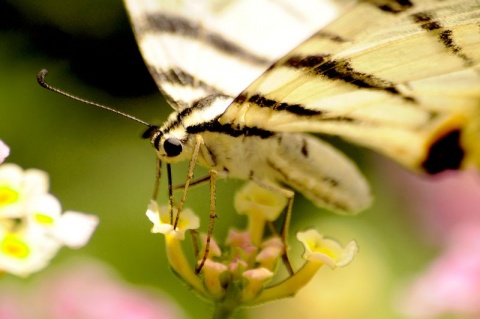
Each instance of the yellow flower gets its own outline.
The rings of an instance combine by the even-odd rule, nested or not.
[[[156,202],[152,200],[149,205],[146,214],[149,219],[153,224],[151,231],[153,233],[161,233],[167,236],[172,236],[178,239],[183,240],[185,236],[185,231],[192,229],[196,229],[200,226],[200,221],[198,217],[189,209],[185,209],[181,212],[177,227],[175,229],[170,218],[169,210],[168,206],[159,206]],[[177,214],[177,209],[174,209],[173,220],[174,222]]]
[[[256,245],[259,245],[263,238],[265,225],[267,222],[271,222],[277,219],[286,206],[288,199],[283,195],[264,188],[253,182],[248,182],[235,194],[234,205],[236,210],[239,214],[248,216],[248,229],[250,233],[252,242]]]
[[[297,233],[297,238],[304,244],[305,250],[303,257],[307,261],[301,269],[285,280],[274,286],[267,288],[255,299],[251,301],[251,305],[288,297],[294,295],[310,281],[321,267],[325,264],[332,268],[347,266],[352,261],[358,250],[357,244],[353,241],[343,247],[337,242],[330,239],[326,239],[319,233],[315,229]]]
[[[308,231],[297,234],[298,239],[304,243],[305,249],[304,257],[306,261],[300,269],[282,281],[272,285],[270,282],[277,273],[277,267],[285,252],[285,242],[277,235],[272,236],[269,228],[266,233],[265,224],[276,219],[285,207],[287,199],[279,194],[264,189],[253,183],[249,183],[236,195],[235,206],[240,212],[248,215],[249,223],[247,230],[230,229],[224,245],[220,246],[214,239],[210,237],[210,251],[199,274],[194,264],[189,262],[180,243],[186,230],[199,228],[199,219],[190,210],[183,211],[176,230],[172,227],[168,206],[159,207],[152,201],[149,206],[147,216],[154,224],[152,231],[165,234],[167,255],[171,267],[180,278],[203,297],[212,300],[215,304],[215,318],[224,318],[241,306],[251,306],[292,296],[307,284],[324,264],[334,267],[342,267],[350,263],[358,249],[354,241],[344,248],[336,242],[325,238],[316,231]],[[198,265],[204,256],[206,234],[199,235],[203,245],[202,253],[195,256]]]
[[[331,239],[325,238],[315,230],[307,230],[307,231],[297,233],[297,239],[303,243],[305,251],[303,258],[309,261],[318,262],[328,265],[330,268],[343,267],[347,265],[351,262],[358,251],[358,247],[354,240],[352,241],[343,248],[339,243]]]

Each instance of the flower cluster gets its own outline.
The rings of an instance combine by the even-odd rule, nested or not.
[[[172,299],[160,291],[150,288],[135,286],[124,281],[115,270],[97,260],[91,259],[75,258],[58,265],[53,266],[32,281],[11,281],[0,286],[0,319],[37,319],[41,318],[58,319],[125,319],[129,318],[144,319],[171,319],[186,318],[185,315]],[[24,293],[27,288],[29,293]]]
[[[3,163],[0,166],[0,270],[20,276],[26,276],[45,267],[61,247],[63,244],[72,248],[78,248],[82,246],[88,241],[98,222],[97,217],[73,211],[68,211],[62,214],[59,201],[52,195],[48,193],[48,176],[45,172],[35,169],[24,170],[15,164]],[[0,146],[0,163],[9,155],[9,148],[2,142]]]
[[[304,263],[299,269],[285,278],[277,280],[281,261],[287,260],[285,243],[275,231],[267,231],[269,222],[276,220],[287,204],[286,199],[281,195],[265,189],[250,181],[236,194],[235,207],[238,212],[248,216],[249,222],[246,230],[231,229],[222,248],[212,237],[210,244],[209,252],[200,274],[196,273],[194,265],[188,261],[180,241],[185,238],[185,231],[199,228],[199,219],[191,210],[182,211],[176,229],[171,224],[167,206],[158,206],[153,200],[148,207],[147,215],[154,225],[151,232],[164,234],[169,262],[173,270],[191,287],[203,297],[214,302],[216,306],[215,318],[225,318],[239,307],[256,305],[295,295],[298,290],[305,286],[324,264],[332,268],[345,266],[351,262],[358,249],[354,240],[344,247],[335,241],[325,238],[315,230],[309,230],[297,233],[297,239],[304,245],[305,251],[303,255]],[[200,251],[205,252],[206,234],[200,235],[204,247]],[[196,257],[198,264],[202,261],[203,253],[199,253]]]

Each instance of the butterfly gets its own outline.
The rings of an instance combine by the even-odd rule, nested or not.
[[[343,213],[355,213],[368,206],[372,199],[368,183],[354,163],[333,147],[308,133],[319,133],[337,136],[386,155],[412,171],[430,174],[480,164],[479,144],[480,110],[480,2],[476,0],[372,0],[368,1],[258,0],[202,1],[189,0],[124,0],[137,41],[147,66],[157,85],[174,111],[162,126],[151,126],[145,134],[155,148],[159,160],[170,164],[189,159],[190,165],[186,186],[192,178],[194,165],[198,164],[209,169],[211,183],[219,176],[255,181],[261,185],[282,190],[284,185],[301,193],[317,205]]]

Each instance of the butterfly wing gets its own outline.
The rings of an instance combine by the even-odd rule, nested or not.
[[[385,1],[361,2],[281,59],[236,98],[220,120],[237,128],[251,127],[275,131],[307,131],[337,135],[385,154],[413,170],[432,173],[463,167],[471,163],[480,166],[480,147],[478,143],[480,123],[480,2],[469,0],[440,1]]]
[[[212,118],[211,113],[220,114],[246,88],[273,64],[314,33],[354,4],[354,0],[338,0],[334,2],[327,0],[249,0],[211,1],[125,0],[139,45],[146,63],[157,84],[169,102],[176,110],[163,126],[169,130],[177,125],[183,130],[196,131],[198,127],[208,127]],[[368,184],[353,162],[329,145],[303,134],[283,134],[267,139],[245,138],[249,133],[238,134],[220,129],[203,136],[204,146],[208,148],[209,155],[214,154],[219,171],[229,172],[229,176],[245,179],[254,179],[266,184],[274,182],[283,182],[301,192],[319,206],[324,206],[347,213],[358,212],[370,203],[371,197]],[[221,101],[221,112],[210,112],[217,104],[206,107],[196,101],[203,99]],[[271,157],[260,156],[258,143],[272,147]],[[217,94],[228,96],[220,99],[210,98]],[[291,168],[292,163],[300,164],[294,172]]]
[[[145,61],[155,81],[171,106],[178,110],[187,108],[200,99],[213,94],[222,94],[235,98],[273,63],[339,14],[339,10],[348,6],[353,1],[343,0],[334,4],[330,1],[292,0],[273,1],[269,0],[248,0],[196,1],[166,0],[162,1],[148,0],[125,0],[138,43]]]

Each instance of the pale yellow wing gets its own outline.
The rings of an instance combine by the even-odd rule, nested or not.
[[[239,129],[247,127],[275,131],[307,131],[337,135],[385,154],[411,169],[434,174],[444,170],[462,168],[472,163],[480,167],[480,132],[480,0],[459,0],[431,1],[391,1],[361,2],[278,61],[264,74],[239,95],[221,118],[221,122]]]

